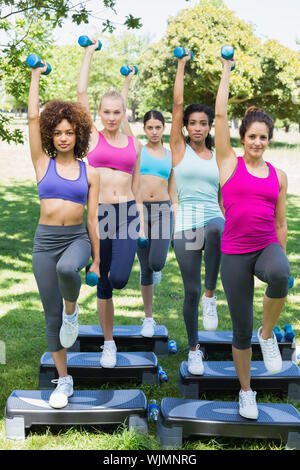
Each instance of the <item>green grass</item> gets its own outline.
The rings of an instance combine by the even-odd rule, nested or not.
[[[0,221],[0,283],[2,288],[0,295],[0,338],[6,344],[6,364],[0,364],[0,448],[33,450],[52,449],[150,450],[161,449],[156,437],[156,424],[150,423],[148,437],[122,427],[110,433],[91,427],[33,428],[24,443],[9,442],[5,440],[4,419],[4,409],[7,398],[14,389],[37,389],[40,356],[47,350],[43,312],[31,265],[31,253],[34,234],[39,215],[39,204],[36,185],[30,181],[11,180],[3,184],[0,190],[0,202],[2,210]],[[155,287],[154,312],[157,323],[165,325],[168,329],[170,338],[176,340],[179,348],[178,354],[158,360],[168,374],[169,381],[159,387],[146,385],[126,384],[113,388],[142,388],[148,399],[155,398],[159,404],[163,397],[180,397],[178,386],[178,369],[181,362],[187,358],[187,339],[182,313],[182,306],[184,295],[182,281],[174,252],[170,250],[160,285]],[[289,296],[280,321],[280,326],[290,321],[295,328],[298,344],[300,339],[299,304],[296,293],[299,285],[299,209],[300,197],[288,196],[287,216],[289,229],[288,254],[292,273],[295,279],[295,286]],[[115,324],[140,324],[143,314],[143,306],[139,286],[139,263],[135,261],[128,285],[124,290],[115,292]],[[282,449],[281,443],[271,441],[213,438],[185,441],[184,450],[227,450],[236,449],[259,450]],[[97,324],[96,301],[96,290],[83,284],[80,296],[80,324]],[[231,321],[220,279],[217,285],[216,294],[218,298],[219,329],[225,330],[231,329]],[[262,311],[262,299],[265,287],[262,283],[257,282],[254,306],[255,315],[254,322],[255,330],[260,326]],[[258,392],[258,402],[286,402],[286,397],[275,394]],[[201,398],[237,401],[237,394],[215,393],[205,393]],[[203,329],[199,319],[199,329]]]

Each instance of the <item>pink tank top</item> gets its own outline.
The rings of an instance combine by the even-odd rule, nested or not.
[[[222,186],[223,203],[225,211],[225,226],[222,240],[221,251],[226,254],[239,254],[252,252],[262,249],[272,243],[279,243],[275,231],[275,210],[279,192],[279,183],[275,168],[270,163],[266,162],[269,167],[269,176],[266,178],[259,178],[250,174],[246,167],[243,157],[238,157],[238,162],[235,171],[228,181]]]
[[[89,165],[95,167],[105,167],[119,170],[128,173],[132,175],[135,167],[136,159],[136,152],[133,138],[128,135],[128,146],[120,148],[110,145],[105,138],[103,134],[99,131],[99,138],[96,147],[92,151],[88,152],[87,157]]]

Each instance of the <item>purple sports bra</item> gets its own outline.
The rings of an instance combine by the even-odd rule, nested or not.
[[[80,171],[79,176],[76,180],[71,180],[60,176],[57,172],[55,158],[50,158],[46,173],[42,179],[37,183],[39,195],[39,200],[48,198],[68,200],[80,204],[85,205],[88,193],[88,181],[85,163],[79,160],[78,159]]]

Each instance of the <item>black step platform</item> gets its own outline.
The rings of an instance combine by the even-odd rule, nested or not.
[[[116,345],[131,350],[153,351],[158,356],[168,356],[168,331],[166,327],[162,325],[155,325],[154,336],[150,338],[144,337],[141,334],[141,326],[131,325],[119,325],[113,327],[113,335]],[[77,340],[68,351],[77,352],[91,351],[91,347],[99,347],[104,344],[104,336],[101,327],[98,325],[79,325],[79,332]]]
[[[163,447],[181,447],[183,439],[202,436],[217,436],[241,438],[267,439],[280,440],[290,449],[295,448],[300,450],[300,415],[296,408],[288,404],[258,404],[259,416],[257,421],[244,418],[238,414],[238,402],[227,402],[192,400],[173,398],[164,398],[161,403],[160,413],[157,426],[157,435]]]
[[[198,341],[201,347],[207,354],[219,352],[231,354],[232,350],[232,341],[233,335],[232,331],[198,331]],[[295,360],[294,356],[296,348],[295,339],[292,343],[285,340],[277,343],[280,349],[283,360]],[[252,344],[251,344],[253,352],[261,352],[260,346],[258,338],[257,331],[254,331],[251,340]]]
[[[158,366],[157,356],[152,352],[117,353],[117,363],[115,368],[102,368],[100,364],[101,353],[67,353],[67,362],[68,372],[73,378],[76,385],[79,383],[85,384],[94,383],[100,384],[111,382],[125,383],[129,382],[151,384],[159,385]],[[53,388],[56,386],[50,382],[57,377],[57,372],[51,354],[47,352],[43,354],[40,362],[39,379],[39,389],[46,389]]]
[[[188,366],[187,362],[182,362],[180,368],[178,376],[179,389],[182,395],[186,398],[193,398],[197,399],[201,393],[210,390],[233,390],[240,390],[240,385],[233,362],[229,361],[204,361],[204,375],[193,375],[188,372]],[[289,399],[296,402],[300,402],[300,369],[297,364],[291,361],[283,361],[282,371],[278,374],[270,374],[266,369],[263,361],[251,361],[251,385],[254,390],[264,390],[281,391],[287,394]]]
[[[134,427],[141,432],[147,433],[148,429],[147,406],[147,401],[143,391],[137,390],[74,391],[73,396],[69,398],[69,402],[67,406],[61,409],[54,409],[50,407],[49,402],[51,391],[29,390],[15,390],[11,394],[7,401],[5,411],[5,426],[6,438],[17,440],[24,440],[27,430],[33,425],[107,425],[118,426],[124,422],[130,428]]]

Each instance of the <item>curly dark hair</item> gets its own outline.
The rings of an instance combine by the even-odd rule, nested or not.
[[[85,157],[88,151],[89,139],[92,128],[92,121],[87,111],[80,103],[60,101],[61,100],[52,100],[47,103],[40,115],[40,129],[43,149],[49,156],[53,158],[57,155],[57,151],[54,146],[53,141],[54,128],[63,120],[66,119],[72,126],[76,134],[76,143],[74,149],[75,157],[82,159]]]

